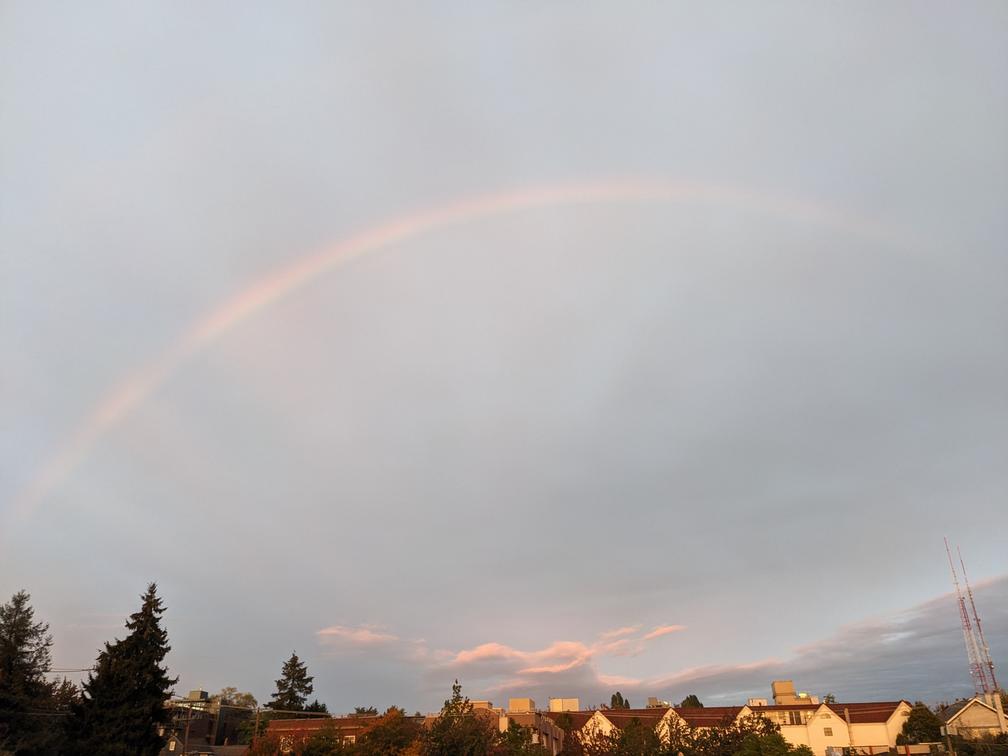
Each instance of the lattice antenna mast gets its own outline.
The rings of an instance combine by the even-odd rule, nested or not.
[[[976,694],[981,695],[991,692],[977,640],[973,630],[972,625],[954,565],[948,541],[945,537],[945,544],[954,585],[957,596],[971,676],[973,680]]]
[[[988,675],[994,691],[1000,690],[995,674],[995,667],[982,629],[982,625],[975,604],[974,597],[962,556],[961,551],[957,545],[957,553],[959,558],[968,597],[972,612],[981,658],[981,662],[985,668]]]

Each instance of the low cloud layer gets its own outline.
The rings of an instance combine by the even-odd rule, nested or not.
[[[771,679],[794,679],[799,688],[820,695],[831,692],[843,700],[903,698],[933,702],[965,695],[972,691],[954,597],[946,594],[896,614],[843,626],[828,638],[797,648],[789,658],[770,658],[732,664],[700,666],[662,672],[662,642],[692,643],[685,626],[672,624],[648,628],[633,624],[601,633],[592,641],[556,641],[538,649],[523,650],[495,640],[459,650],[432,649],[423,641],[407,641],[369,627],[334,626],[318,631],[317,638],[336,662],[353,650],[377,657],[391,656],[415,666],[416,677],[432,688],[458,678],[472,698],[529,695],[544,703],[551,696],[579,696],[585,706],[605,701],[617,687],[636,704],[651,695],[674,701],[694,692],[710,704],[739,703],[752,696],[767,697]],[[1008,575],[977,585],[976,598],[996,664],[1008,647]],[[620,673],[621,657],[642,656],[654,664],[655,674],[645,678]]]

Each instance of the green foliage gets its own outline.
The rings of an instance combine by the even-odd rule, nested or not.
[[[246,756],[276,756],[281,753],[281,744],[279,738],[272,736],[262,736],[257,738],[255,744],[250,747]]]
[[[272,709],[292,711],[303,711],[308,697],[313,691],[313,677],[308,675],[306,666],[293,651],[291,657],[283,664],[281,678],[276,681],[276,691],[271,696],[271,701],[265,705]]]
[[[614,756],[658,756],[664,751],[661,741],[653,727],[644,724],[634,717],[630,723],[620,730],[613,733],[611,750],[608,752]]]
[[[754,733],[750,733],[743,738],[738,751],[735,752],[735,756],[786,756],[793,750],[780,733],[772,733],[760,735]]]
[[[661,732],[635,718],[627,725],[606,735],[597,732],[575,733],[571,718],[560,714],[555,721],[566,733],[562,755],[570,756],[814,756],[807,746],[792,748],[782,736],[778,725],[760,716],[751,716],[737,721],[727,718],[717,726],[693,729],[681,720],[674,718],[669,724],[667,732]]]
[[[1008,734],[988,735],[980,738],[968,739],[958,736],[951,738],[954,753],[958,756],[1000,756],[1008,751]]]
[[[158,731],[170,724],[170,715],[165,705],[176,679],[169,678],[163,662],[170,649],[167,642],[167,633],[159,624],[164,607],[156,592],[156,585],[151,583],[144,595],[141,609],[132,615],[126,624],[129,633],[123,640],[107,643],[97,659],[96,669],[84,684],[81,700],[72,706],[72,714],[68,726],[73,754],[101,755],[128,754],[132,756],[156,756],[167,741]]]
[[[425,756],[488,756],[493,753],[493,749],[497,736],[496,722],[475,712],[468,698],[463,698],[460,685],[456,679],[452,689],[452,697],[446,701],[437,719],[420,737],[420,755]]]
[[[703,708],[703,704],[695,694],[689,694],[680,704],[680,708]]]
[[[563,756],[584,756],[585,750],[578,736],[575,731],[573,720],[569,713],[564,712],[555,717],[554,720],[558,727],[564,731],[563,747],[560,753]]]
[[[395,707],[390,707],[374,725],[367,730],[359,741],[357,752],[361,756],[397,756],[406,752],[419,736],[421,726],[417,719],[406,717],[404,711]]]
[[[269,712],[265,711],[260,713],[258,719],[258,731],[256,728],[256,716],[252,716],[238,724],[237,729],[237,744],[246,745],[252,744],[254,740],[262,737],[265,733],[270,720],[276,716]]]
[[[703,729],[689,730],[684,733],[680,731],[677,736],[684,741],[679,749],[687,756],[734,756],[742,750],[743,745],[750,736],[761,738],[772,735],[779,735],[781,727],[762,716],[750,716],[737,721],[727,719],[718,726]]]
[[[251,693],[241,692],[235,687],[224,687],[219,693],[210,696],[210,702],[222,705],[239,707],[249,709],[254,709],[257,705],[257,700]]]
[[[353,745],[343,743],[343,738],[338,729],[333,725],[329,725],[311,735],[300,751],[300,756],[337,756],[356,752]]]
[[[492,752],[497,756],[546,756],[547,752],[541,745],[532,742],[532,730],[511,721],[506,731],[500,733],[497,746]]]
[[[76,688],[68,681],[53,684],[47,681],[46,674],[51,668],[51,637],[48,624],[35,621],[29,593],[19,590],[8,603],[0,606],[0,754],[7,751],[21,755],[48,753],[58,748],[59,728],[52,726],[54,718],[45,714],[55,714],[66,706],[76,693]]]
[[[304,711],[314,713],[328,713],[328,707],[317,699],[314,700],[304,708]]]
[[[376,707],[370,706],[368,707],[358,706],[354,708],[353,716],[378,716],[378,711]]]
[[[942,737],[941,733],[942,721],[933,711],[923,703],[918,701],[914,705],[907,719],[897,740],[897,744],[912,744],[941,741]]]
[[[629,700],[624,698],[622,694],[618,691],[611,696],[610,703],[610,709],[631,709]]]
[[[825,704],[835,704],[837,701],[836,696],[832,693],[828,693],[823,697],[822,702]]]

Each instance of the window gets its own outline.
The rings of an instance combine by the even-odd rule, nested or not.
[[[799,711],[788,711],[788,723],[791,725],[799,725],[803,724],[802,719],[802,713]]]
[[[824,730],[824,736],[828,737],[832,737],[833,735],[833,728],[831,727],[825,727]]]

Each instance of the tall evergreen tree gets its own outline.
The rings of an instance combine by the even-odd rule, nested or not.
[[[170,649],[166,632],[159,623],[165,608],[156,593],[156,584],[151,583],[143,596],[141,610],[131,615],[126,624],[129,634],[123,639],[107,644],[98,657],[95,670],[84,684],[81,701],[73,706],[68,728],[74,754],[108,756],[155,756],[166,744],[170,714],[165,704],[177,679],[168,678],[167,667],[161,665]]]
[[[308,675],[306,666],[293,651],[291,656],[283,665],[281,678],[276,681],[277,691],[271,695],[271,701],[265,705],[269,708],[280,710],[303,711],[308,697],[313,691],[313,677]]]
[[[53,694],[55,687],[48,682],[45,676],[51,668],[51,637],[48,624],[35,621],[29,594],[22,590],[15,594],[9,602],[0,606],[0,753],[10,752],[22,756],[45,753],[54,748],[52,737],[52,717],[44,716],[50,708],[54,710]]]

